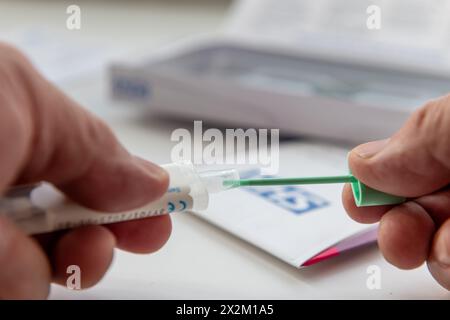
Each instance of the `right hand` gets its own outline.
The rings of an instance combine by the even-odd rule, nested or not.
[[[349,184],[344,187],[343,196],[343,204],[350,216],[357,221],[364,223],[372,223],[380,221],[378,243],[385,258],[394,265],[403,269],[416,268],[426,261],[433,277],[446,289],[450,291],[450,95],[430,102],[414,113],[400,130],[389,139],[370,142],[359,146],[352,150],[349,156],[349,165],[353,174],[365,184],[375,189],[410,198],[406,203],[394,206],[356,207]]]

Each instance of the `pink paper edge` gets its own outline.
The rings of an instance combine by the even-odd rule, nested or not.
[[[303,263],[300,267],[304,267],[313,265],[322,261],[327,260],[333,257],[337,256],[342,253],[353,249],[359,247],[375,242],[377,239],[377,227],[367,229],[346,238],[334,245],[326,249]]]

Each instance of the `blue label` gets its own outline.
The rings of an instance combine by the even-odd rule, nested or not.
[[[325,207],[330,205],[329,201],[318,195],[297,186],[291,185],[293,186],[270,186],[244,187],[243,189],[254,194],[255,194],[276,205],[295,214],[301,214],[313,211],[314,210]],[[251,173],[244,174],[245,178],[254,178]]]

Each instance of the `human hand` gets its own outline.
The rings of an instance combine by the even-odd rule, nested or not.
[[[43,78],[19,51],[0,42],[0,196],[9,187],[16,184],[30,183],[44,180],[52,183],[74,200],[93,209],[114,212],[139,207],[162,196],[168,188],[168,174],[156,165],[131,155],[121,146],[107,126],[101,121],[75,103]],[[5,217],[0,215],[0,298],[14,299],[19,298],[44,298],[48,296],[51,281],[65,285],[67,276],[66,269],[68,265],[78,265],[81,270],[81,287],[86,288],[95,284],[103,277],[112,260],[114,247],[137,253],[147,253],[157,251],[167,240],[171,230],[171,222],[167,215],[103,226],[87,226],[68,231],[34,237],[27,236]]]
[[[402,269],[416,268],[426,261],[431,274],[444,287],[450,291],[450,95],[430,102],[414,113],[400,130],[389,139],[367,143],[354,148],[349,155],[349,165],[352,172],[362,182],[375,189],[389,193],[410,198],[406,203],[394,206],[356,207],[353,198],[350,185],[345,185],[343,192],[343,205],[353,220],[364,223],[373,223],[379,221],[378,242],[380,249],[387,261]]]

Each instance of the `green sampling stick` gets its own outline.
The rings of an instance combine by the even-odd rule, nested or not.
[[[317,184],[344,183],[350,183],[359,181],[352,175],[344,175],[340,176],[331,176],[313,177],[291,178],[277,178],[255,179],[226,180],[224,182],[224,186],[231,186],[235,187],[242,186],[260,186],[283,185],[294,185]]]
[[[325,184],[340,183],[350,183],[352,190],[356,206],[360,207],[365,206],[388,205],[403,203],[407,200],[403,197],[385,193],[368,187],[351,174],[346,175],[336,176],[306,177],[282,178],[243,179],[229,180],[223,180],[223,186],[229,188],[235,188],[243,186],[266,186],[289,185]]]

